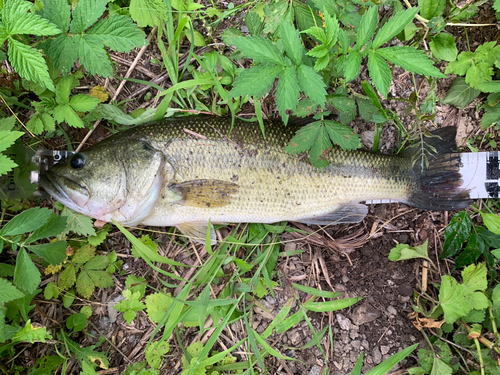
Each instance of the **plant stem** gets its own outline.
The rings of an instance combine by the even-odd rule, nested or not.
[[[482,356],[480,344],[478,339],[475,338],[474,341],[475,342],[477,351],[480,364],[481,374],[481,375],[485,375],[484,365]]]

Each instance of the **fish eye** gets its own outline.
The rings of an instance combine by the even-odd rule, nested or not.
[[[76,169],[80,169],[84,167],[86,162],[86,156],[83,154],[81,153],[77,153],[73,155],[70,160],[70,164],[71,168]]]

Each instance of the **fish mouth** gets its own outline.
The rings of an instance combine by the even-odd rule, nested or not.
[[[67,207],[81,211],[90,199],[90,191],[85,185],[66,176],[55,174],[50,170],[46,172],[46,174],[42,175],[39,182],[41,187],[57,200],[62,203]]]

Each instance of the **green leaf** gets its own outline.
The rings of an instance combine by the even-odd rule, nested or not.
[[[478,258],[482,255],[487,253],[488,249],[486,244],[481,236],[474,233],[467,239],[467,244],[465,248],[455,259],[456,268],[462,268],[476,262]]]
[[[0,305],[3,305],[5,303],[21,298],[25,296],[23,292],[22,292],[18,289],[9,281],[3,278],[0,278]]]
[[[293,110],[297,107],[298,101],[300,95],[298,82],[297,77],[297,72],[295,66],[287,66],[281,73],[278,82],[276,93],[277,108],[282,116],[286,115],[286,110]]]
[[[486,227],[492,232],[498,235],[500,235],[500,217],[497,215],[484,212],[481,211],[481,216]]]
[[[66,308],[70,308],[74,301],[76,296],[74,291],[73,290],[69,290],[71,291],[66,292],[63,297],[63,306]]]
[[[340,27],[336,15],[330,16],[327,10],[325,8],[324,17],[325,26],[326,34],[326,40],[325,44],[331,49],[336,43],[338,39],[339,31]]]
[[[259,65],[261,66],[252,67],[244,70],[237,76],[232,89],[229,94],[230,97],[246,96],[247,95],[261,98],[268,93],[275,80],[283,70],[282,66],[272,65]]]
[[[77,54],[82,64],[92,74],[100,75],[107,78],[113,74],[113,68],[109,56],[101,43],[101,37],[98,35],[88,35],[86,36],[75,36],[76,41],[78,44]]]
[[[79,94],[72,97],[69,103],[72,108],[76,111],[83,112],[88,112],[94,109],[100,102],[100,100],[91,96],[83,94]]]
[[[366,10],[361,19],[360,26],[357,33],[357,46],[356,44],[357,51],[361,51],[366,44],[373,36],[377,27],[378,23],[378,6],[371,6]]]
[[[456,60],[458,53],[454,38],[452,35],[445,33],[439,33],[433,38],[429,44],[431,50],[434,56],[442,60],[451,62]]]
[[[92,29],[88,31],[87,35],[96,41],[100,41],[105,46],[119,52],[129,52],[134,48],[143,46],[147,44],[144,34],[128,17],[114,14],[98,22]],[[187,31],[186,35],[190,33]]]
[[[76,282],[76,278],[75,267],[71,264],[60,274],[58,283],[59,287],[63,290],[67,290],[71,288],[75,283]]]
[[[248,28],[250,35],[257,36],[261,34],[262,33],[263,23],[260,17],[255,10],[251,10],[246,13],[245,18],[245,23]]]
[[[288,56],[294,63],[295,65],[299,66],[302,62],[304,50],[301,39],[297,30],[293,26],[293,25],[287,22],[285,22],[280,25],[281,32],[281,36],[283,41],[283,45]]]
[[[52,23],[64,33],[65,33],[69,30],[71,7],[66,0],[42,0],[43,7],[40,11],[40,15]]]
[[[24,248],[21,248],[18,253],[15,270],[14,277],[14,284],[19,288],[31,294],[37,288],[41,281],[41,277],[40,273],[35,265],[29,256]]]
[[[93,25],[102,15],[106,9],[106,6],[109,0],[80,0],[76,5],[74,10],[72,14],[73,18],[70,27],[72,34],[79,34],[83,33],[86,29]]]
[[[93,222],[91,218],[78,213],[66,207],[61,211],[61,216],[67,218],[67,224],[64,233],[65,235],[71,231],[78,235],[87,236],[96,234],[95,229],[93,226]]]
[[[441,258],[450,257],[454,255],[461,249],[463,244],[469,237],[471,232],[472,224],[470,217],[466,211],[462,211],[456,214],[455,214],[445,231],[443,247],[443,253],[441,254]]]
[[[293,287],[301,291],[314,296],[326,298],[336,298],[343,294],[342,293],[325,291],[316,289],[311,287],[304,286],[300,284],[292,283]]]
[[[66,258],[66,251],[68,244],[64,241],[58,241],[39,245],[31,245],[27,246],[27,249],[32,252],[39,256],[46,261],[55,266],[61,264]]]
[[[89,270],[102,270],[106,268],[110,263],[110,262],[107,256],[103,255],[97,255],[88,261],[83,267],[84,269]]]
[[[66,75],[57,86],[55,94],[56,94],[56,101],[58,104],[65,105],[69,103],[71,91],[74,87],[78,86],[78,80],[72,75]]]
[[[421,9],[420,12],[421,16],[428,20],[430,20],[435,17],[438,17],[442,15],[445,9],[446,5],[446,0],[418,0],[418,4]]]
[[[485,291],[488,285],[487,276],[487,269],[485,263],[481,263],[477,265],[472,264],[465,268],[462,272],[463,284],[467,286],[471,291]]]
[[[466,77],[466,82],[475,88],[480,89],[479,85],[486,82],[491,81],[493,73],[493,67],[489,63],[483,62],[476,62],[467,70]]]
[[[347,308],[362,300],[362,297],[357,297],[353,298],[349,298],[332,301],[318,302],[306,301],[303,305],[304,308],[310,311],[317,312],[326,312],[335,311]]]
[[[379,91],[382,96],[387,97],[391,81],[392,81],[392,74],[388,64],[376,51],[370,51],[368,58],[368,67],[370,75],[376,87]]]
[[[71,108],[69,104],[63,104],[65,105],[60,104],[55,107],[53,112],[54,118],[58,123],[66,122],[69,125],[76,128],[83,128],[84,124],[78,114]]]
[[[69,316],[66,321],[66,326],[67,328],[76,332],[82,331],[86,326],[87,324],[87,317],[82,313],[77,313]]]
[[[297,68],[297,76],[298,82],[300,89],[304,92],[306,96],[313,100],[316,104],[323,105],[325,102],[327,93],[325,89],[326,85],[324,81],[320,75],[312,68],[306,65],[301,64]]]
[[[283,355],[277,351],[272,347],[268,344],[265,341],[256,331],[252,329],[253,334],[257,342],[263,347],[266,352],[277,358],[284,360],[292,360],[292,361],[296,360],[296,359],[289,357]]]
[[[46,339],[50,339],[53,337],[46,332],[46,327],[33,327],[31,321],[27,321],[25,326],[20,330],[16,333],[12,339],[12,342],[16,343],[21,342],[28,342],[33,343],[37,341],[45,342]]]
[[[358,77],[360,71],[362,59],[361,53],[357,51],[353,51],[348,54],[345,60],[344,65],[344,75],[347,83],[351,81]],[[386,64],[385,61],[381,60]]]
[[[0,131],[0,152],[4,151],[14,144],[15,141],[24,134],[23,132],[15,131]]]
[[[238,37],[232,38],[232,41],[237,48],[242,52],[245,57],[253,59],[255,62],[275,64],[278,65],[285,65],[285,61],[283,56],[277,48],[269,40],[259,36],[251,36],[249,37]]]
[[[149,365],[153,369],[160,369],[163,363],[164,358],[163,357],[169,352],[170,348],[169,343],[163,340],[159,340],[161,341],[151,343],[145,350],[145,358]]]
[[[132,18],[139,26],[143,27],[152,26],[150,27],[158,26],[167,19],[167,9],[164,2],[161,0],[131,0],[129,8],[130,15]]]
[[[467,289],[464,285],[460,284],[452,277],[446,275],[443,276],[439,294],[439,301],[444,313],[444,318],[446,322],[452,324],[462,317],[467,315],[472,309],[472,307],[468,299],[466,298],[469,293]]]
[[[373,49],[377,49],[401,32],[413,19],[420,9],[419,7],[414,7],[398,13],[389,19],[389,21],[381,27],[374,40],[372,47]]]
[[[390,250],[389,260],[394,261],[406,260],[413,259],[421,258],[425,259],[429,259],[428,254],[428,239],[423,244],[415,247],[411,247],[406,244],[397,244],[396,247]]]
[[[105,271],[99,270],[88,270],[87,272],[96,287],[100,288],[104,288],[113,287],[114,285],[114,281],[111,275]]]
[[[324,123],[325,126],[331,141],[339,146],[344,150],[353,150],[361,147],[360,138],[350,127],[335,121],[329,120],[325,120]]]
[[[35,230],[28,238],[25,242],[25,244],[29,244],[41,239],[49,238],[60,234],[65,228],[66,224],[66,218],[60,216],[55,214],[51,214],[51,215],[47,222],[41,227]]]
[[[60,69],[63,74],[66,74],[70,72],[76,61],[78,56],[78,47],[77,38],[63,34],[56,37],[53,41],[52,39],[46,48],[46,53],[57,68]]]
[[[107,236],[109,232],[109,228],[110,227],[106,226],[105,227],[98,230],[96,234],[96,235],[88,237],[88,243],[93,246],[97,246],[103,243]]]
[[[72,262],[76,264],[81,265],[91,260],[95,255],[95,251],[96,251],[95,247],[90,245],[91,244],[85,244],[85,245],[77,249],[74,254],[72,258]]]
[[[83,270],[81,270],[76,279],[76,291],[85,298],[87,299],[91,297],[95,289],[95,285],[91,278],[90,277],[87,271]]]
[[[155,323],[161,322],[165,315],[165,314],[169,309],[172,304],[173,300],[170,295],[167,295],[163,293],[154,293],[147,296],[145,300],[147,310],[147,314],[151,320]]]
[[[0,154],[0,176],[5,174],[9,172],[17,166],[18,165],[9,158],[4,155]]]
[[[35,207],[24,211],[22,213],[17,215],[6,224],[0,231],[0,236],[5,236],[9,235],[11,236],[25,233],[33,231],[44,226],[48,221],[52,214],[50,210],[46,208]]]
[[[437,69],[433,64],[432,60],[422,51],[412,47],[400,46],[395,46],[377,50],[377,53],[391,62],[412,73],[415,73],[427,76],[442,78],[446,78],[446,76]]]
[[[22,77],[32,81],[52,91],[55,90],[53,83],[49,75],[47,65],[41,53],[34,49],[10,37],[8,37],[9,45],[8,54],[10,62],[18,74]]]
[[[447,95],[443,101],[443,103],[453,105],[458,108],[462,109],[471,103],[474,99],[478,97],[481,91],[475,89],[466,83],[464,77],[457,77],[454,81]]]
[[[4,8],[2,12],[2,19],[6,29],[7,33],[11,35],[16,34],[32,34],[42,36],[55,35],[62,32],[52,23],[36,14],[30,13],[26,13],[26,10],[33,6],[28,1],[22,0],[9,0]]]
[[[388,358],[371,370],[366,373],[366,375],[384,375],[390,372],[390,371],[395,365],[399,363],[410,354],[412,353],[414,349],[419,345],[415,344],[403,350],[402,350]]]

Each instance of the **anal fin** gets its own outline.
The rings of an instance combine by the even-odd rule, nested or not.
[[[347,203],[341,205],[334,211],[330,213],[324,215],[306,218],[299,220],[294,221],[310,225],[331,225],[347,223],[358,223],[362,221],[366,216],[368,212],[368,208],[366,205],[358,203]]]
[[[208,227],[209,223],[205,222],[187,222],[176,225],[176,226],[181,232],[189,238],[196,242],[200,243],[205,244]],[[213,225],[210,224],[211,227],[210,230],[211,245],[217,244],[215,231]]]
[[[225,206],[231,202],[232,196],[238,192],[239,188],[237,184],[228,181],[207,179],[198,179],[175,184],[170,184],[167,188],[179,194],[182,198],[176,203],[193,207],[201,207],[205,208]]]

